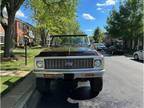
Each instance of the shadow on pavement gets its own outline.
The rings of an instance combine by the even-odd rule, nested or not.
[[[76,103],[72,104],[74,103],[69,103],[67,100],[67,99],[63,93],[57,94],[57,93],[54,95],[49,95],[47,94],[42,96],[39,103],[38,104],[37,108],[78,108],[78,103],[74,104]]]
[[[144,61],[143,60],[139,60],[131,59],[132,60],[140,63],[144,63]]]
[[[85,87],[81,87],[76,89],[70,94],[70,98],[74,99],[75,100],[86,100],[91,99],[97,96],[95,95],[91,92],[91,88],[87,86]]]
[[[78,100],[90,99],[94,97],[95,97],[95,96],[91,94],[90,89],[90,87],[86,86],[88,87],[83,87],[75,89],[75,90],[70,92],[70,89],[67,88],[67,85],[64,84],[63,81],[62,81],[58,80],[60,81],[55,81],[50,85],[52,85],[51,89],[51,93],[48,94],[48,93],[41,96],[40,101],[38,103],[37,108],[78,108],[79,106],[79,104],[77,103],[70,103],[66,100],[69,98],[75,99]]]
[[[77,104],[69,103],[67,100],[67,99],[69,96],[69,92],[68,88],[64,87],[67,86],[62,82],[64,81],[58,80],[56,81],[52,81],[51,88],[51,92],[46,94],[42,95],[40,100],[37,106],[37,108],[78,108],[78,104],[76,103]]]

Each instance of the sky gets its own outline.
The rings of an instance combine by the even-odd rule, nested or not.
[[[84,32],[85,33],[90,36],[91,35],[93,34],[94,30],[98,27],[99,27],[104,31],[105,31],[104,27],[106,26],[106,22],[108,15],[109,17],[109,12],[114,8],[118,9],[119,5],[119,1],[121,0],[79,0],[77,8],[77,21],[79,22],[80,26],[80,30]],[[31,9],[27,8],[26,8],[22,5],[18,11],[17,10],[16,17],[18,18],[33,25],[34,25],[34,23],[31,17],[32,16],[32,12]]]

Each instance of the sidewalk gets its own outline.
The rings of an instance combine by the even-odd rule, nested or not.
[[[31,72],[29,71],[23,71],[15,70],[11,71],[1,70],[0,72],[0,76],[12,76],[23,77],[29,74]]]

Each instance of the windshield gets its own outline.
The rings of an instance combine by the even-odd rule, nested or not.
[[[59,47],[64,46],[78,46],[79,47],[91,45],[90,44],[88,37],[84,36],[53,36],[51,41],[51,45],[49,46],[55,46]]]

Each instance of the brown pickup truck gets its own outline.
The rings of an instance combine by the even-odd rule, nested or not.
[[[104,64],[104,60],[102,55],[98,53],[95,49],[91,47],[90,42],[88,36],[84,35],[52,35],[51,38],[50,46],[48,47],[35,57],[35,67],[33,73],[35,74],[36,78],[36,87],[38,91],[42,93],[46,91],[50,88],[50,84],[52,80],[59,79],[64,79],[64,81],[70,81],[74,82],[72,87],[75,88],[77,85],[78,81],[85,80],[83,81],[89,80],[90,82],[91,87],[91,91],[98,95],[101,90],[102,90],[103,82]]]

